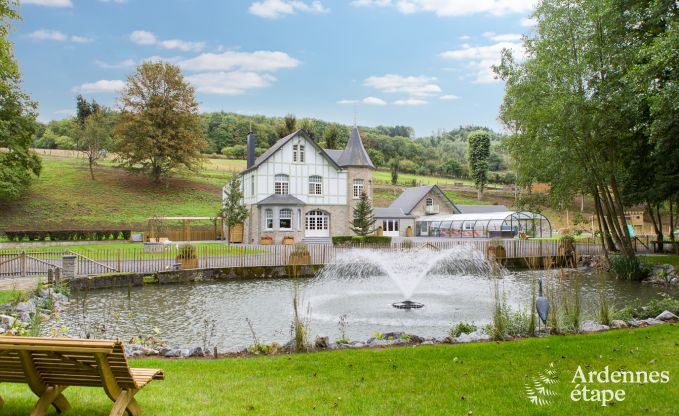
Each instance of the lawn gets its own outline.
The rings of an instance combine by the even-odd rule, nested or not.
[[[18,298],[21,294],[26,293],[22,290],[0,290],[0,305],[3,305],[12,302]]]
[[[86,164],[83,159],[43,156],[43,167],[41,175],[33,183],[28,194],[16,201],[0,203],[0,229],[29,229],[82,228],[99,226],[137,228],[146,223],[147,218],[155,215],[164,216],[214,216],[221,206],[221,191],[230,174],[226,171],[209,169],[208,163],[201,172],[174,177],[160,185],[153,184],[146,177],[130,174],[124,170],[105,165],[97,169],[95,182],[90,179]],[[220,159],[217,163],[233,162]]]
[[[676,268],[679,267],[679,255],[645,255],[638,257],[644,261],[651,264],[670,264]]]
[[[513,342],[409,347],[379,350],[351,350],[299,355],[211,360],[132,360],[130,365],[140,367],[159,367],[165,370],[166,380],[153,382],[136,396],[146,415],[303,415],[566,415],[606,413],[614,415],[646,414],[651,415],[678,414],[679,372],[679,325],[663,325],[644,329],[612,331],[589,336],[557,336]],[[572,380],[578,365],[585,371],[603,371],[606,366],[612,370],[670,371],[670,382],[665,384],[593,384],[588,388],[624,389],[625,399],[603,408],[598,404],[571,401]],[[70,388],[64,393],[73,406],[68,415],[107,415],[111,405],[101,388]],[[550,405],[536,406],[527,399],[524,384],[551,366],[553,362],[559,381],[548,386],[557,393]],[[0,393],[5,400],[1,415],[28,414],[36,399],[27,386],[2,383]]]
[[[412,186],[413,179],[417,182],[418,186],[420,185],[439,184],[452,185],[456,183],[462,183],[466,186],[473,186],[472,182],[468,180],[448,178],[401,173],[399,173],[398,180],[398,184],[402,186]],[[375,170],[373,173],[373,179],[376,183],[391,184],[391,172],[387,171],[381,171]]]
[[[481,201],[476,198],[472,198],[464,196],[457,192],[456,191],[444,190],[444,194],[451,200],[456,204],[465,205],[492,205],[492,202],[488,201],[488,197]]]

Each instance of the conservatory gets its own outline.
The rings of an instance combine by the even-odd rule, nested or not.
[[[468,238],[513,238],[523,234],[527,237],[550,237],[552,232],[551,225],[548,219],[540,213],[507,211],[503,212],[475,213],[422,216],[416,219],[416,236]]]

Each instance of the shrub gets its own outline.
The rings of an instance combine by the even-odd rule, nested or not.
[[[391,245],[391,237],[387,236],[367,236],[363,237],[359,236],[333,236],[332,241],[334,245],[344,245],[349,244],[356,245],[363,244],[386,245]]]
[[[615,318],[626,320],[654,318],[666,310],[678,315],[679,315],[679,299],[665,296],[660,299],[653,299],[643,306],[637,304],[628,306],[614,313]]]
[[[626,280],[633,280],[637,281],[642,280],[648,276],[650,272],[649,266],[642,262],[637,257],[629,257],[621,255],[611,255],[609,258],[609,271],[614,274],[618,278],[622,278]]]
[[[462,321],[455,325],[449,332],[449,336],[452,338],[456,338],[463,334],[467,334],[475,332],[477,330],[477,326],[473,322],[469,323]]]
[[[190,244],[187,244],[179,246],[177,258],[178,257],[182,259],[191,259],[196,258],[196,247]]]

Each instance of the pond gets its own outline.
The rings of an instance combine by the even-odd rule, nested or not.
[[[248,319],[259,341],[269,343],[275,341],[282,344],[289,340],[292,317],[292,296],[294,279],[226,281],[183,285],[155,285],[74,293],[72,300],[59,314],[60,322],[50,324],[66,327],[70,335],[83,336],[87,333],[128,341],[132,336],[157,334],[171,347],[186,347],[202,345],[210,330],[204,323],[205,319],[214,320],[214,334],[210,341],[222,351],[238,351],[254,342]],[[329,336],[333,340],[340,338],[339,317],[346,314],[348,339],[365,340],[377,332],[405,331],[422,336],[444,337],[454,323],[465,320],[481,324],[489,323],[492,309],[492,277],[469,274],[429,274],[424,277],[412,295],[412,300],[425,304],[421,310],[397,310],[390,304],[404,300],[402,292],[387,275],[372,274],[359,276],[343,276],[321,274],[313,278],[298,279],[303,298],[304,310],[309,312],[312,339],[317,335]],[[515,309],[527,308],[531,300],[531,282],[537,275],[545,275],[545,287],[560,285],[571,288],[575,280],[573,272],[563,275],[559,272],[523,271],[509,273],[500,281],[509,302]],[[604,287],[611,304],[626,305],[637,299],[644,302],[661,296],[662,288],[635,282],[607,279]],[[583,318],[592,317],[601,286],[599,274],[589,271],[581,275]]]

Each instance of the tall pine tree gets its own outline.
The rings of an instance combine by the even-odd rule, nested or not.
[[[365,191],[361,193],[359,201],[353,211],[353,225],[352,230],[356,235],[365,237],[373,233],[373,226],[376,220],[373,215],[373,210],[370,201],[366,192]]]

